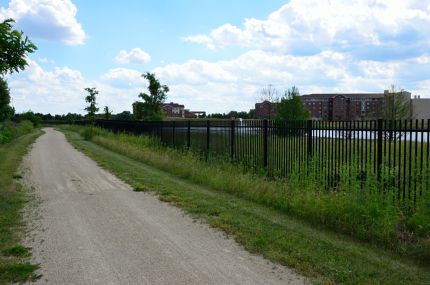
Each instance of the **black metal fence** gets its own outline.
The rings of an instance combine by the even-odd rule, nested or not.
[[[149,134],[159,137],[162,143],[175,148],[188,149],[203,153],[206,157],[214,155],[226,157],[250,170],[264,170],[270,176],[287,177],[293,173],[308,176],[317,176],[327,187],[336,188],[345,179],[358,181],[364,185],[369,179],[375,179],[381,191],[393,191],[399,200],[416,200],[430,185],[430,118],[429,120],[375,121],[340,121],[336,122],[320,121],[298,121],[282,122],[266,120],[233,120],[165,121],[155,122],[98,120],[96,124],[101,127],[116,132],[127,132],[135,134]]]

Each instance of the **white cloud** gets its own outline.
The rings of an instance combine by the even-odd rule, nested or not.
[[[117,56],[115,57],[115,61],[119,64],[131,64],[129,63],[136,64],[144,64],[150,62],[151,58],[149,54],[143,50],[139,48],[134,48],[128,52],[124,50],[121,50]]]
[[[396,84],[414,93],[418,92],[422,95],[430,95],[423,92],[424,86],[428,86],[423,83],[429,77],[425,70],[430,67],[430,62],[424,61],[421,57],[385,62],[356,59],[349,54],[331,51],[323,51],[318,54],[307,56],[281,55],[254,49],[233,60],[213,62],[190,60],[182,64],[170,64],[154,70],[163,82],[171,87],[171,96],[192,109],[199,109],[211,112],[225,112],[232,109],[239,110],[249,110],[259,100],[259,89],[268,84],[272,84],[282,93],[285,89],[294,85],[298,86],[302,94],[317,92],[381,92],[392,84]],[[415,74],[420,72],[424,76],[417,82],[412,80],[408,74]],[[417,65],[417,60],[422,63]]]
[[[424,55],[403,60],[384,62],[368,60],[358,60],[346,53],[323,51],[316,55],[304,56],[281,55],[259,50],[251,50],[232,60],[213,62],[199,60],[190,60],[180,64],[169,64],[153,70],[162,83],[169,86],[168,100],[184,104],[188,109],[212,112],[227,112],[231,110],[250,110],[259,99],[259,89],[268,84],[272,84],[282,93],[286,88],[296,85],[302,94],[316,92],[380,92],[393,84],[424,97],[429,97],[429,77],[430,61],[425,60],[428,56]],[[84,87],[96,87],[100,92],[97,100],[100,108],[106,105],[116,112],[131,110],[132,103],[138,99],[138,94],[146,89],[147,83],[138,70],[123,68],[108,69],[98,80],[92,81],[86,80],[80,72],[66,67],[56,67],[49,71],[30,59],[28,68],[21,73],[10,76],[8,80],[11,90],[14,105],[19,112],[31,109],[36,112],[65,113],[72,112],[85,113]],[[412,78],[410,74],[419,74]]]
[[[67,67],[58,67],[51,71],[46,71],[35,61],[29,60],[29,65],[26,70],[18,74],[12,76],[7,80],[11,90],[12,102],[17,111],[23,111],[32,110],[36,112],[66,113],[71,112],[82,112],[84,105],[84,89],[88,84],[79,71],[71,69]]]
[[[115,112],[121,112],[124,110],[131,110],[132,103],[138,99],[138,94],[143,91],[146,86],[145,80],[141,77],[138,71],[118,68],[109,70],[98,80],[92,81],[86,80],[80,72],[67,67],[56,67],[51,70],[47,70],[42,67],[35,61],[29,60],[29,64],[25,71],[9,76],[7,80],[11,91],[12,105],[16,108],[17,112],[30,111],[55,114],[65,114],[69,112],[84,114],[86,92],[83,88],[90,87],[95,87],[100,91],[97,100],[100,111],[106,105]]]
[[[142,77],[140,72],[136,70],[124,68],[112,68],[114,69],[109,69],[106,73],[101,76],[101,80],[106,83],[114,87],[123,88],[133,88],[138,86],[142,86],[145,82],[144,78]]]
[[[212,38],[208,36],[204,35],[194,35],[190,36],[182,37],[183,40],[189,42],[200,44],[205,44],[208,48],[213,49],[215,49]]]
[[[351,52],[363,58],[368,57],[375,53],[375,48],[382,52],[378,56],[397,57],[406,52],[412,52],[419,53],[427,49],[429,43],[430,21],[430,9],[422,1],[411,0],[292,0],[271,14],[264,20],[259,20],[254,18],[246,19],[242,27],[226,24],[214,29],[207,35],[193,35],[182,38],[189,42],[204,44],[210,48],[221,48],[232,45],[280,53],[301,54],[316,54],[324,50],[333,50]]]
[[[61,42],[70,45],[76,45],[84,43],[86,35],[81,25],[76,19],[77,9],[71,0],[11,0],[7,8],[0,8],[0,20],[7,18],[12,18],[16,20],[17,24],[17,28],[24,30],[29,36],[34,37]]]

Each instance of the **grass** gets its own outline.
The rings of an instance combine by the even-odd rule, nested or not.
[[[281,186],[275,182],[269,182],[248,174],[236,177],[236,190],[242,193],[227,189],[220,190],[220,185],[233,182],[227,173],[234,170],[225,163],[210,169],[211,163],[192,161],[196,166],[189,168],[202,176],[188,176],[180,172],[191,166],[189,161],[192,154],[181,154],[167,149],[153,150],[144,145],[149,143],[142,140],[139,147],[126,143],[126,138],[97,136],[92,137],[94,142],[84,140],[69,128],[65,133],[72,144],[95,160],[103,167],[109,170],[128,183],[137,191],[151,191],[157,193],[162,201],[173,203],[197,218],[203,219],[212,226],[222,230],[244,246],[249,251],[261,254],[269,259],[294,268],[298,272],[308,277],[316,284],[426,284],[430,282],[430,274],[428,265],[420,264],[416,261],[347,236],[327,230],[323,224],[311,223],[297,217],[279,206],[270,205],[262,199],[270,200],[271,196],[276,194],[266,187],[270,185]],[[198,181],[216,176],[218,185],[213,181]],[[246,193],[241,183],[253,188]],[[261,194],[252,190],[259,188]]]
[[[0,146],[0,253],[0,284],[6,283],[21,282],[28,280],[33,280],[38,277],[34,272],[39,266],[28,263],[28,259],[29,253],[28,249],[19,244],[23,233],[23,222],[21,213],[27,198],[22,186],[16,181],[22,177],[17,171],[23,157],[26,153],[29,145],[41,134],[41,130],[33,130],[28,133],[14,139],[10,142]]]
[[[14,246],[3,250],[3,255],[7,256],[22,257],[26,257],[30,256],[30,253],[29,248],[27,248],[21,245],[16,245]]]

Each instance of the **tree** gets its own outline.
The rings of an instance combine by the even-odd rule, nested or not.
[[[272,119],[276,116],[277,110],[277,104],[279,100],[278,95],[278,91],[270,84],[261,89],[260,94],[260,99],[263,104],[264,109],[268,119]]]
[[[132,104],[133,114],[134,119],[138,120],[142,120],[144,116],[143,112],[144,108],[144,103],[139,101],[136,101]]]
[[[388,120],[393,120],[412,119],[412,104],[410,98],[410,94],[402,89],[397,89],[396,85],[391,85],[389,90],[384,91],[384,99],[385,105],[383,111],[383,119]]]
[[[141,76],[148,80],[149,84],[148,88],[149,94],[145,93],[140,93],[139,97],[143,99],[143,105],[141,105],[142,111],[141,109],[143,119],[148,120],[161,120],[164,115],[162,111],[162,105],[166,99],[169,89],[167,85],[161,85],[158,79],[156,78],[154,73],[147,72]]]
[[[0,23],[0,71],[1,75],[8,73],[19,72],[19,70],[23,70],[28,65],[26,57],[28,53],[33,53],[37,48],[28,38],[27,36],[23,37],[23,33],[12,29],[14,21],[13,19],[8,19]]]
[[[40,125],[41,121],[42,121],[41,117],[37,115],[33,112],[30,109],[29,111],[19,114],[19,121],[25,121],[23,120],[31,121],[35,127]]]
[[[119,113],[115,115],[114,114],[114,119],[117,120],[122,120],[129,121],[133,119],[133,117],[131,113],[129,112],[131,111],[124,111],[120,113]]]
[[[104,116],[106,120],[109,120],[112,114],[112,110],[110,110],[108,106],[105,106],[104,109]]]
[[[0,78],[0,122],[10,118],[14,115],[14,111],[13,107],[10,106],[10,95],[8,86],[6,81],[2,78]]]
[[[96,112],[100,109],[97,106],[96,100],[96,96],[99,92],[95,89],[97,88],[85,88],[85,92],[86,91],[90,94],[86,96],[85,101],[90,104],[84,109],[88,112],[88,117],[92,125],[93,124],[94,126],[96,116]]]
[[[294,86],[290,89],[286,90],[284,95],[281,99],[278,105],[278,111],[277,120],[284,120],[288,121],[295,120],[306,120],[310,118],[310,113],[308,109],[304,106],[301,100],[299,91],[297,87]]]
[[[6,82],[3,77],[8,73],[18,72],[24,69],[28,65],[27,60],[27,53],[33,53],[37,48],[26,36],[24,37],[22,32],[13,29],[14,19],[8,19],[0,23],[0,121],[4,121],[12,116],[15,110],[10,106],[10,98],[9,89]]]

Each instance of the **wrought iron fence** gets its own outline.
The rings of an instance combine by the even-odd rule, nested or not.
[[[161,121],[157,122],[98,120],[95,125],[116,132],[126,132],[139,135],[147,134],[159,137],[163,144],[172,147],[200,152],[206,156],[224,156],[250,170],[265,170],[268,176],[288,177],[293,172],[302,174],[305,180],[307,176],[318,177],[327,187],[336,188],[344,177],[364,183],[372,177],[376,179],[381,191],[395,191],[399,200],[416,200],[430,185],[430,119],[428,120],[413,120],[391,121],[380,120],[368,121],[282,121],[260,120],[195,120]]]

